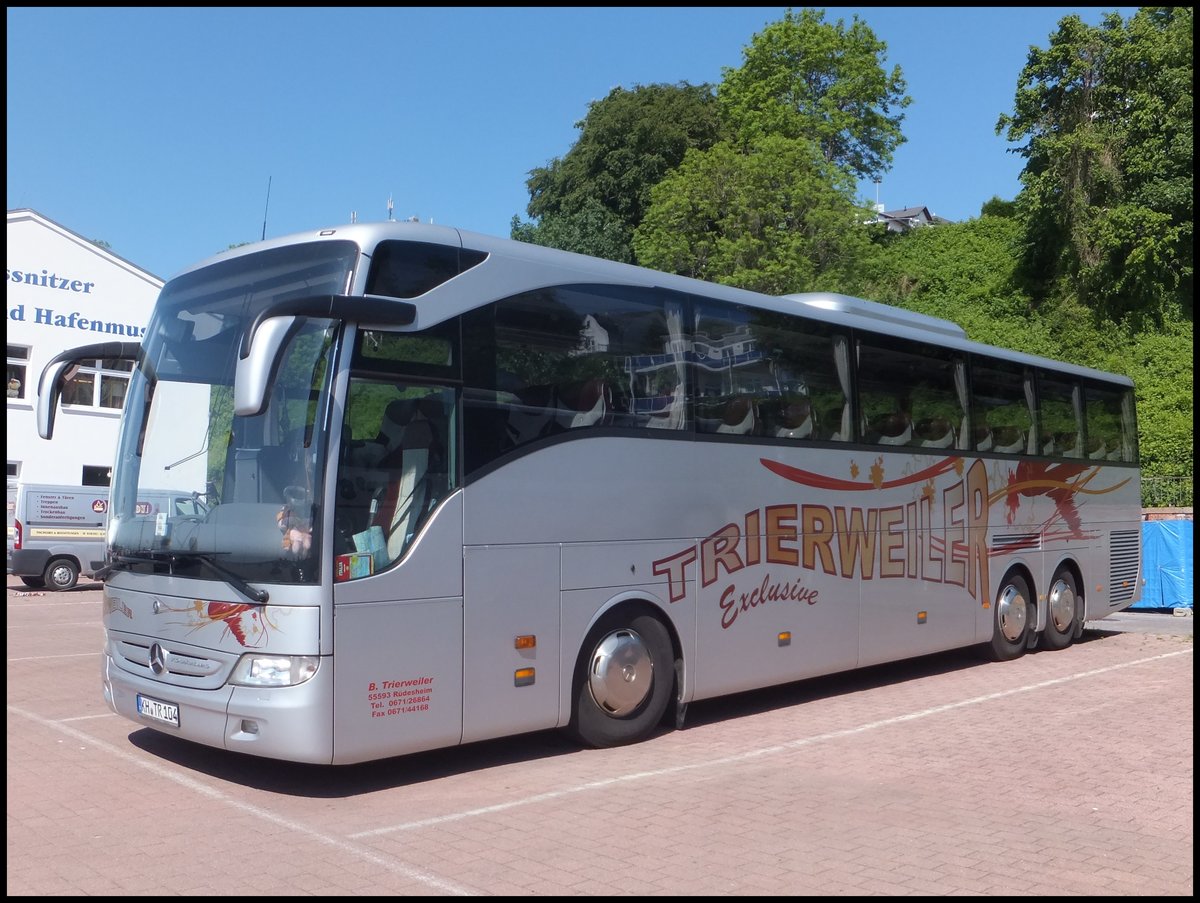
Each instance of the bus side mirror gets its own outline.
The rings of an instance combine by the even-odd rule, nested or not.
[[[234,416],[257,416],[265,410],[278,369],[283,349],[297,323],[298,318],[294,316],[270,316],[259,322],[250,339],[247,355],[237,357],[234,386]]]
[[[415,322],[416,308],[412,303],[384,296],[367,295],[361,296],[323,295],[310,297],[288,298],[275,302],[261,311],[243,335],[236,363],[234,390],[234,415],[239,416],[257,416],[265,410],[277,372],[283,348],[297,326],[298,318],[309,317],[336,320],[351,320],[406,326]]]
[[[88,362],[94,363],[98,359],[110,359],[129,360],[136,365],[141,349],[140,344],[135,342],[107,342],[77,347],[61,352],[49,361],[43,369],[39,380],[36,413],[38,430],[40,437],[48,441],[52,438],[57,410],[65,383],[74,377],[81,365]]]

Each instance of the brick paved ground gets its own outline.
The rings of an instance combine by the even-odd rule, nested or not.
[[[10,578],[8,595],[7,734],[7,889],[9,895],[796,895],[1193,895],[1193,638],[1143,630],[1088,630],[1083,641],[1063,652],[1038,652],[1006,664],[984,663],[968,652],[946,655],[691,706],[687,729],[618,750],[582,751],[552,732],[359,766],[325,769],[240,758],[174,741],[109,714],[100,695],[100,592],[92,586],[57,594],[25,595]]]

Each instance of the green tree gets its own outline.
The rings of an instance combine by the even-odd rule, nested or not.
[[[980,216],[1012,217],[1016,215],[1016,205],[1015,201],[1004,200],[997,196],[993,196],[990,200],[984,203],[981,207]]]
[[[581,130],[578,139],[565,155],[531,171],[527,183],[530,196],[527,212],[534,222],[524,223],[514,216],[512,238],[545,245],[622,260],[633,260],[629,240],[649,205],[651,188],[682,161],[688,149],[710,147],[718,138],[719,124],[713,88],[683,83],[614,88],[604,99],[590,103],[586,117],[575,125]]]
[[[581,204],[580,208],[568,213],[545,214],[538,222],[523,222],[515,215],[511,223],[511,237],[516,240],[627,263],[634,263],[631,241],[632,231],[623,221],[594,198],[588,198]]]
[[[766,135],[815,140],[825,160],[860,178],[877,176],[889,170],[895,149],[905,140],[900,129],[904,116],[902,110],[911,103],[899,66],[885,71],[886,46],[857,15],[847,27],[843,20],[826,24],[823,10],[803,9],[799,14],[788,9],[783,19],[764,28],[744,51],[742,67],[725,69],[717,95],[726,130],[744,145]]]
[[[1089,27],[1075,14],[1062,19],[1047,48],[1032,47],[1018,80],[1013,113],[1001,115],[996,127],[1026,160],[1017,202],[1024,233],[1021,268],[1040,300],[1065,289],[1102,317],[1118,321],[1131,316],[1157,322],[1182,314],[1191,318],[1193,253],[1192,246],[1192,8],[1143,8],[1126,22],[1117,14],[1107,14],[1099,27]]]
[[[756,140],[746,153],[725,141],[706,151],[690,151],[681,166],[653,188],[651,208],[633,236],[638,259],[647,266],[692,277],[775,294],[839,287],[874,250],[863,224],[869,212],[853,203],[854,181],[850,175],[825,161],[813,142],[770,135]]]

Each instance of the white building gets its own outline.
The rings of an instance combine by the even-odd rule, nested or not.
[[[96,244],[29,209],[8,210],[7,233],[7,481],[107,486],[116,448],[118,424],[129,376],[129,363],[98,360],[81,370],[65,389],[52,441],[40,439],[36,424],[37,381],[45,364],[61,351],[77,346],[114,341],[141,341],[163,281]]]

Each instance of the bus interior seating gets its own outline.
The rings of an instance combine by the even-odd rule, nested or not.
[[[433,441],[433,430],[427,421],[419,421],[410,425],[406,432],[405,448],[401,454],[401,469],[389,484],[376,513],[376,522],[383,528],[389,560],[395,560],[402,552],[415,528],[424,504],[427,485],[425,478],[428,472],[430,452]]]
[[[400,420],[407,410],[409,415],[400,444],[381,462],[381,466],[389,475],[389,482],[376,500],[373,522],[383,528],[389,560],[394,560],[401,555],[414,534],[425,514],[435,506],[448,486],[448,464],[443,446],[447,430],[441,403],[436,397],[422,399],[408,399],[391,403],[388,407]]]
[[[731,398],[726,402],[721,420],[716,429],[716,433],[738,435],[750,435],[756,432],[757,418],[756,410],[753,398],[748,395],[738,395]]]
[[[1022,430],[1013,426],[1001,426],[993,429],[991,451],[1007,454],[1021,454],[1025,448],[1025,436]],[[981,447],[980,451],[989,450]]]
[[[684,389],[682,383],[678,383],[673,389],[668,403],[661,412],[651,413],[644,425],[651,428],[680,429],[684,426]]]
[[[909,444],[912,439],[913,426],[911,421],[904,413],[894,412],[877,418],[872,424],[872,429],[875,435],[874,441],[879,444],[900,446]]]
[[[760,404],[760,409],[767,434],[774,437],[798,439],[805,438],[813,438],[816,431],[811,400],[806,396],[786,396]]]
[[[821,422],[828,425],[829,434],[823,437],[832,441],[851,441],[849,425],[850,421],[848,414],[848,405],[842,404],[827,410]]]
[[[1079,437],[1077,433],[1071,432],[1060,432],[1053,437],[1053,443],[1057,454],[1063,457],[1074,458],[1078,458],[1083,457],[1080,447]]]
[[[988,451],[992,449],[995,441],[991,428],[985,423],[975,425],[973,430],[974,442],[974,450],[979,451]]]
[[[561,426],[568,429],[605,424],[612,407],[611,390],[602,378],[593,378],[582,382],[559,386],[558,392],[559,408],[558,421]]]
[[[947,419],[942,417],[924,418],[915,424],[915,431],[920,440],[920,446],[928,448],[950,448],[955,445],[956,439],[953,427]]]
[[[514,446],[522,445],[544,435],[552,423],[556,411],[554,386],[550,385],[533,385],[513,390],[516,399],[508,408],[507,432]]]
[[[1102,460],[1106,458],[1108,453],[1107,445],[1103,439],[1090,439],[1087,458],[1095,460]]]

